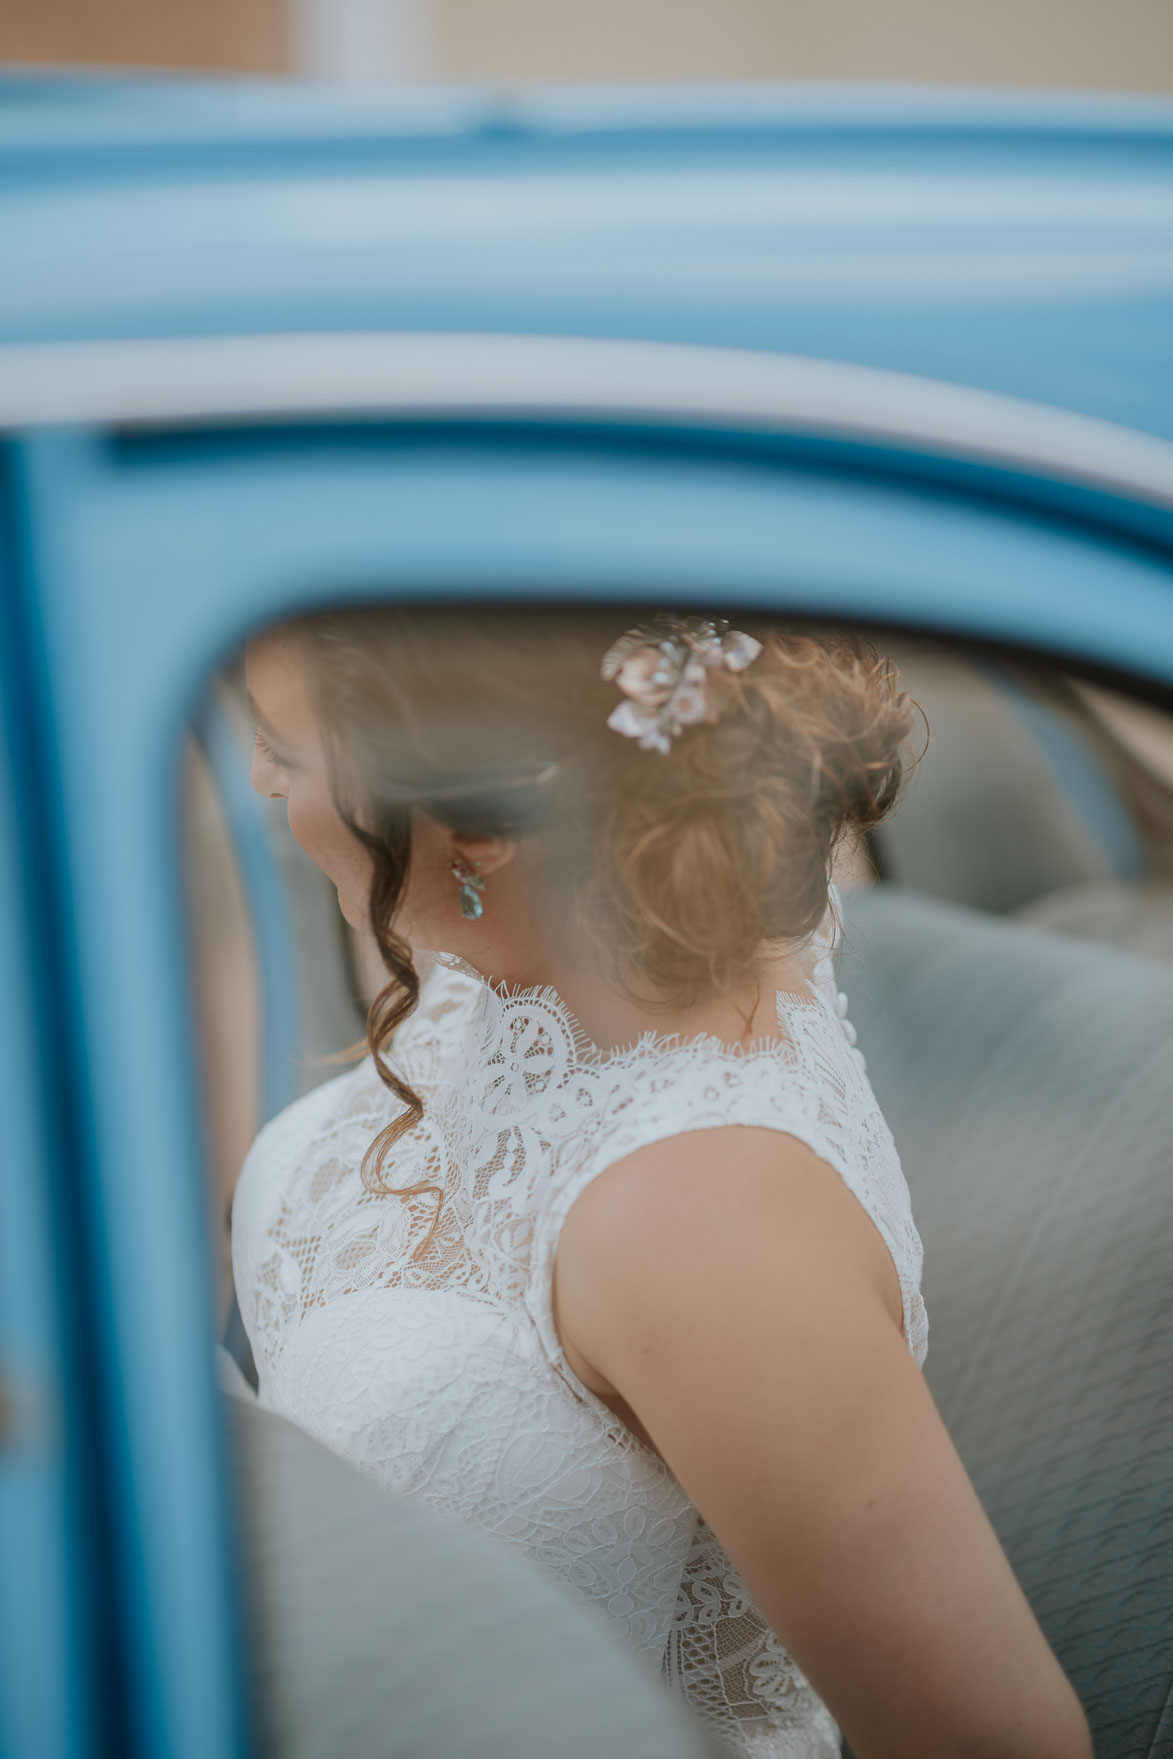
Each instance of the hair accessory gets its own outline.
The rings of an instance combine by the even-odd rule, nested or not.
[[[455,856],[449,864],[449,870],[459,883],[459,904],[462,917],[467,920],[480,920],[484,913],[484,903],[481,895],[485,884],[484,877],[461,856]]]
[[[726,621],[695,617],[663,617],[653,625],[629,630],[606,652],[600,668],[603,679],[615,682],[625,697],[608,718],[607,725],[624,736],[638,740],[640,748],[667,754],[671,743],[684,727],[717,718],[709,693],[710,674],[715,668],[737,673],[746,669],[762,652],[762,644],[744,632],[730,629]]]

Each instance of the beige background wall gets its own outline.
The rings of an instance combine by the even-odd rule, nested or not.
[[[568,78],[781,79],[863,79],[1087,85],[1173,91],[1173,0],[593,0],[437,0],[434,7],[440,59],[454,74]]]
[[[345,79],[717,79],[916,80],[1096,87],[1173,92],[1173,0],[0,0],[0,59],[307,73]],[[333,56],[321,48],[332,32],[355,45]],[[364,30],[377,47],[364,55]]]

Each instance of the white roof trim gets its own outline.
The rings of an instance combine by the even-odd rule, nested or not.
[[[257,418],[525,419],[651,422],[817,435],[938,453],[1078,482],[1173,511],[1173,443],[1112,423],[1048,406],[913,375],[794,355],[669,344],[556,337],[419,333],[305,334],[0,346],[0,428],[176,423]]]

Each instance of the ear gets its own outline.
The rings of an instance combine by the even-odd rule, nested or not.
[[[512,838],[476,836],[452,832],[450,838],[453,854],[462,858],[479,873],[485,875],[492,874],[509,864],[517,855],[518,841]]]

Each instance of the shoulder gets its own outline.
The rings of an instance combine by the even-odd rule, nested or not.
[[[610,1164],[578,1195],[562,1227],[555,1269],[558,1322],[568,1353],[591,1363],[612,1355],[620,1335],[687,1339],[707,1327],[724,1328],[732,1306],[772,1329],[808,1325],[814,1309],[830,1315],[838,1303],[867,1308],[901,1326],[901,1293],[892,1258],[869,1215],[834,1170],[802,1140],[776,1129],[726,1125],[660,1139]]]
[[[279,1152],[283,1145],[292,1141],[304,1144],[307,1139],[345,1113],[375,1077],[370,1058],[364,1058],[360,1063],[318,1084],[280,1111],[264,1125],[254,1141],[248,1158]]]
[[[233,1204],[233,1228],[235,1233],[296,1167],[305,1165],[336,1132],[343,1121],[368,1108],[366,1102],[378,1103],[378,1093],[382,1091],[369,1057],[358,1065],[316,1086],[279,1112],[264,1125],[252,1143],[239,1174]]]
[[[560,1255],[568,1246],[585,1254],[604,1254],[613,1262],[628,1241],[633,1252],[652,1238],[682,1249],[700,1247],[711,1261],[723,1247],[746,1243],[747,1229],[764,1225],[776,1250],[792,1242],[809,1245],[821,1234],[838,1251],[875,1232],[870,1219],[834,1169],[798,1136],[771,1127],[725,1124],[662,1137],[612,1161],[587,1185],[571,1207],[562,1231]]]

